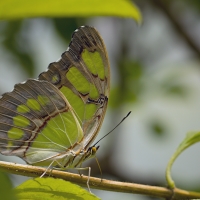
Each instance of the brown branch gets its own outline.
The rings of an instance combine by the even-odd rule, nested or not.
[[[154,186],[145,185],[132,183],[120,182],[90,177],[89,182],[90,180],[90,187],[92,188],[104,190],[109,191],[122,192],[127,193],[140,194],[164,198],[169,198],[173,197],[173,199],[189,199],[200,198],[200,193],[187,191],[176,188],[173,191],[167,188]],[[45,168],[26,165],[17,164],[13,163],[0,161],[0,170],[10,173],[26,176],[33,177],[37,177],[43,174],[46,170]],[[86,176],[81,176],[77,174],[70,173],[56,170],[47,170],[45,176],[49,176],[59,178],[73,182],[78,184],[79,185],[86,186],[86,181],[87,183],[88,177]]]

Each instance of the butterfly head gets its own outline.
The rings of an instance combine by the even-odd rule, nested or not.
[[[86,153],[86,159],[88,159],[94,157],[95,157],[96,153],[100,146],[92,146],[90,147],[89,147]]]

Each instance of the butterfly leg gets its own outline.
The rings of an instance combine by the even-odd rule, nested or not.
[[[96,186],[100,185],[103,179],[103,177],[101,167],[99,162],[96,156],[95,155],[95,159],[99,169],[101,176],[101,182],[98,184],[92,184]]]
[[[86,183],[88,188],[89,192],[92,193],[89,186],[89,181],[91,174],[91,167],[87,167],[83,168],[76,168],[79,172],[80,175],[80,170],[88,170],[88,178]],[[82,175],[81,176],[82,178]]]
[[[81,173],[81,169],[80,171],[79,168],[82,168],[82,162],[80,166],[78,169],[79,174],[82,178],[83,173],[82,175]]]
[[[39,177],[42,178],[53,164],[55,162],[54,159],[46,169],[42,175]],[[51,171],[52,173],[52,168]]]
[[[89,185],[89,181],[91,173],[91,167],[88,167],[88,175],[87,186],[90,193],[91,193],[91,191]]]

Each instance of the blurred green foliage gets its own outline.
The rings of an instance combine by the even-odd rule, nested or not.
[[[19,62],[22,69],[22,70],[26,72],[28,76],[32,77],[34,72],[34,64],[32,56],[30,51],[27,50],[27,48],[23,48],[23,45],[27,46],[28,44],[28,42],[25,37],[22,36],[22,28],[23,20],[18,20],[14,21],[6,22],[6,25],[2,31],[1,34],[4,35],[4,39],[2,43],[2,44],[9,53]]]
[[[0,171],[0,199],[5,200],[17,200],[17,199],[14,193],[12,186],[12,184],[9,178],[8,174]]]
[[[126,103],[132,103],[136,101],[137,100],[137,96],[140,91],[140,79],[142,75],[142,67],[140,63],[133,60],[132,61],[130,60],[124,59],[120,61],[119,65],[116,66],[119,75],[119,79],[118,84],[114,87],[111,88],[110,100],[110,104],[109,105],[114,108],[116,108],[120,106],[120,105],[124,105]]]

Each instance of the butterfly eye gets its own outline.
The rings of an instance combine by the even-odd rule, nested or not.
[[[91,146],[91,155],[95,155],[97,151],[99,148],[99,146],[95,147],[94,145],[92,148]]]

